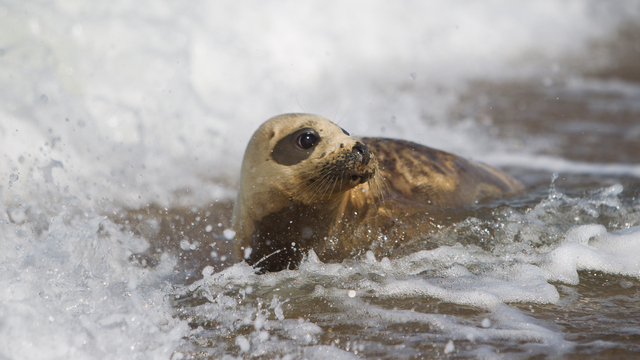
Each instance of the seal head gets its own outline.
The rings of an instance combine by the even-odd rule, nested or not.
[[[307,249],[313,248],[323,253],[316,244],[328,241],[333,235],[332,231],[348,204],[364,205],[373,202],[380,193],[379,186],[380,182],[377,159],[362,141],[349,135],[346,131],[330,121],[319,116],[306,114],[287,114],[274,117],[263,124],[252,136],[244,155],[238,196],[234,210],[233,227],[236,233],[236,253],[239,258],[266,271],[274,271],[297,267]]]

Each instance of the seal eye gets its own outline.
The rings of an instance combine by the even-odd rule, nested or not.
[[[309,149],[314,146],[317,142],[317,138],[315,134],[308,132],[300,135],[297,140],[297,144],[300,148],[305,149]]]
[[[309,158],[314,151],[316,146],[324,139],[312,128],[307,127],[298,130],[287,135],[278,140],[271,151],[271,156],[275,162],[282,165],[289,166],[297,164],[304,160]]]

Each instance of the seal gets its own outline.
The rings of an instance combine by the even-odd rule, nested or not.
[[[310,249],[324,262],[339,261],[372,250],[379,255],[389,255],[391,248],[404,244],[414,238],[397,229],[403,218],[412,214],[430,214],[429,225],[438,226],[440,209],[471,205],[484,198],[513,194],[524,188],[518,181],[489,166],[408,141],[381,138],[353,137],[346,131],[326,118],[309,114],[285,114],[271,118],[261,125],[251,138],[245,152],[242,165],[239,190],[233,213],[232,226],[235,233],[235,255],[263,272],[270,272],[296,268]]]

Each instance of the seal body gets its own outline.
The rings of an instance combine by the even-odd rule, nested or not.
[[[276,271],[296,268],[307,252],[312,249],[325,262],[345,259],[372,250],[381,255],[389,255],[389,242],[395,247],[409,241],[405,231],[397,231],[402,218],[414,214],[431,215],[428,225],[437,225],[442,209],[470,205],[483,198],[508,195],[523,189],[520,184],[503,173],[486,165],[461,158],[452,154],[405,141],[389,139],[352,137],[343,129],[323,117],[307,114],[285,114],[269,119],[253,135],[246,149],[241,170],[240,187],[234,209],[232,225],[235,232],[235,249],[237,257],[264,271]]]

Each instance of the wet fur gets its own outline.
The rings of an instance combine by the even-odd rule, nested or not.
[[[401,198],[405,201],[409,201],[443,207],[469,205],[480,199],[491,197],[500,196],[522,190],[522,185],[516,180],[501,172],[486,165],[468,160],[449,153],[407,141],[381,138],[361,138],[377,157],[381,175],[389,189],[387,196]]]

